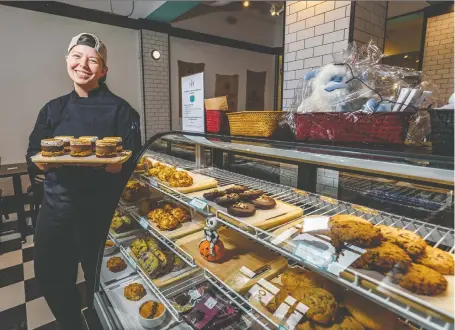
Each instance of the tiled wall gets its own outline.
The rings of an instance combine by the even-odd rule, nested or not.
[[[387,6],[386,1],[357,1],[355,5],[355,12],[354,27],[353,40],[360,46],[367,43],[371,40],[375,42],[382,51],[383,49],[384,43]]]
[[[143,106],[145,110],[146,128],[147,136],[144,138],[149,138],[156,133],[170,130],[170,102],[169,79],[169,61],[168,63],[169,50],[168,35],[163,33],[142,30],[143,66],[142,71],[145,96],[145,103]],[[161,56],[159,60],[154,60],[151,55],[152,49],[160,50]]]
[[[339,173],[338,171],[320,168],[318,168],[317,175],[317,179],[316,192],[320,194],[332,197],[337,199],[338,193],[339,177]]]
[[[431,78],[434,83],[438,85],[439,97],[441,104],[446,104],[450,96],[454,91],[454,12],[429,18],[427,24],[423,65],[423,71]]]
[[[313,68],[329,63],[333,61],[333,54],[346,47],[349,34],[349,30],[351,3],[350,1],[286,1],[285,51],[284,60],[283,110],[286,110],[292,102],[294,95],[294,90],[297,86],[299,81],[305,74]]]

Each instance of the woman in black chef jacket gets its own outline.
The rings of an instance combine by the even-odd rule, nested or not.
[[[69,166],[33,165],[45,172],[44,195],[35,230],[35,275],[40,291],[45,298],[61,329],[81,329],[81,299],[76,284],[76,280],[79,260],[81,262],[87,284],[87,304],[90,312],[93,307],[93,295],[98,285],[98,270],[103,254],[104,244],[116,204],[133,169],[134,162],[130,160],[122,165],[109,165],[105,167]],[[74,84],[74,89],[71,93],[49,101],[40,111],[34,128],[29,139],[27,158],[39,152],[41,139],[64,135],[78,136],[118,136],[122,138],[124,148],[133,151],[133,159],[140,149],[139,115],[127,102],[110,92],[104,82],[107,72],[107,48],[94,34],[82,33],[72,39],[68,49],[66,60],[68,73]]]

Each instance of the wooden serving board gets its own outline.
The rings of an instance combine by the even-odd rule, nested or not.
[[[232,289],[241,294],[245,293],[262,278],[269,279],[276,277],[281,271],[287,267],[288,263],[286,259],[276,253],[272,252],[261,245],[247,239],[242,235],[226,228],[222,228],[218,231],[219,239],[223,242],[225,249],[225,257],[219,262],[215,263],[206,261],[199,252],[199,244],[204,238],[203,232],[198,232],[180,239],[175,243],[192,256],[197,264],[215,275]],[[244,266],[253,271],[267,264],[271,269],[252,279],[248,278],[240,272],[240,268]]]
[[[247,223],[261,229],[267,230],[288,222],[303,215],[303,210],[300,208],[276,199],[275,200],[277,204],[274,209],[266,210],[259,210],[258,208],[253,216],[240,218],[230,215],[219,214],[219,217],[243,229],[247,229],[241,223]],[[219,205],[214,202],[206,200],[211,209],[214,214],[217,210],[221,211],[227,214],[227,208]],[[213,189],[209,189],[204,191],[201,191],[189,194],[190,197],[196,197],[204,201],[203,194]],[[219,188],[219,190],[224,190],[234,185],[227,185]]]
[[[74,157],[68,154],[62,156],[52,157],[44,157],[40,152],[36,155],[31,157],[32,162],[37,163],[61,164],[64,165],[97,165],[116,164],[120,164],[125,162],[132,156],[132,152],[128,150],[123,150],[125,151],[120,152],[117,157],[107,158],[99,158],[95,155],[91,155],[86,157]]]
[[[199,214],[195,214],[195,216],[192,220],[179,225],[176,229],[167,231],[159,229],[157,225],[153,221],[149,220],[148,221],[151,226],[162,235],[172,240],[174,240],[186,236],[195,232],[203,230],[205,223],[205,219],[200,216]]]
[[[196,267],[187,266],[181,270],[175,272],[171,272],[158,278],[152,279],[151,280],[155,286],[159,288],[167,286],[172,284],[183,279],[192,275],[200,270]],[[128,246],[127,252],[133,259],[136,263],[138,268],[140,266],[137,258]],[[144,274],[148,277],[145,271],[144,270]]]
[[[174,190],[185,194],[207,189],[217,187],[218,183],[216,179],[200,174],[185,170],[180,168],[176,168],[177,170],[185,172],[189,174],[193,179],[193,184],[188,187],[172,187],[166,182],[161,180],[157,177],[148,176],[144,174],[145,178],[152,178],[156,181]],[[165,165],[170,166],[162,162],[158,162]]]

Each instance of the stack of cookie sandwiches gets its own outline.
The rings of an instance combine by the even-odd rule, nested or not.
[[[224,190],[215,189],[203,194],[203,198],[216,203],[221,206],[226,207],[229,214],[238,217],[248,217],[253,215],[256,213],[256,209],[266,210],[273,209],[276,205],[276,201],[272,198],[264,194],[264,190],[250,190],[247,186],[239,185],[235,185]]]
[[[358,269],[369,269],[385,274],[390,272],[394,281],[402,287],[417,294],[433,296],[438,295],[446,291],[448,283],[444,275],[454,275],[454,257],[451,253],[429,246],[421,236],[409,230],[381,225],[375,226],[363,218],[351,215],[337,215],[331,217],[328,223],[328,230],[325,234],[331,237],[334,247],[340,250],[344,243],[351,244],[365,248],[365,252],[351,265]]]
[[[78,138],[74,138],[74,136],[56,136],[55,138],[47,139],[43,139],[41,142],[41,154],[45,157],[50,157],[63,156],[64,154],[68,154],[73,157],[86,157],[95,154],[99,158],[109,158],[118,156],[118,152],[123,151],[122,141],[122,137],[108,137],[100,140],[95,136],[82,136]]]

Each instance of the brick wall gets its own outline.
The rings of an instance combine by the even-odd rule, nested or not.
[[[146,139],[156,133],[170,130],[170,101],[169,78],[169,64],[168,60],[169,52],[168,35],[163,33],[142,30],[143,67],[140,68],[143,75],[143,83],[145,95],[143,107],[145,110]],[[160,50],[161,56],[159,60],[155,60],[150,56],[153,49]]]
[[[333,61],[333,54],[346,47],[349,35],[349,30],[351,1],[286,1],[285,50],[284,60],[283,93],[283,110],[286,110],[292,102],[294,95],[294,90],[297,86],[300,79],[304,77],[305,73],[315,68]]]
[[[353,39],[357,44],[359,46],[366,44],[372,39],[380,49],[383,50],[384,42],[387,5],[385,1],[357,1],[355,7],[354,28]]]
[[[447,103],[449,97],[454,91],[454,12],[451,13],[429,18],[427,24],[423,63],[423,70],[439,88],[439,100],[442,105]]]

